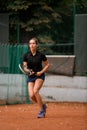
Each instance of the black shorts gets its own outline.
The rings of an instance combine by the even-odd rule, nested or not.
[[[35,80],[40,79],[45,80],[45,74],[40,75],[42,76],[29,76],[27,80],[27,84],[29,82],[35,82]]]

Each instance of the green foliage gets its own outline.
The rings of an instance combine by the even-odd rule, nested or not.
[[[76,2],[75,0],[76,6],[76,13],[79,14],[87,14],[87,0],[77,0]]]
[[[21,41],[19,42],[27,42],[27,38],[28,39],[32,37],[38,37],[41,43],[57,44],[58,43],[66,43],[73,42],[73,39],[74,21],[73,17],[74,13],[74,7],[73,9],[74,4],[76,4],[76,8],[78,11],[79,12],[82,6],[84,11],[86,11],[86,9],[84,9],[85,5],[87,8],[87,4],[86,0],[64,0],[32,0],[34,1],[30,0],[1,0],[1,5],[0,12],[7,12],[9,13],[10,23],[10,42],[12,42],[16,43],[17,41],[17,34],[18,26],[20,26],[20,37]],[[86,5],[85,4],[86,2]]]

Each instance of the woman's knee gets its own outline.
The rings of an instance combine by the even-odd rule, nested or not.
[[[38,89],[34,89],[34,95],[35,95],[40,92],[39,91]]]
[[[29,95],[32,100],[35,96],[34,93],[33,93]]]

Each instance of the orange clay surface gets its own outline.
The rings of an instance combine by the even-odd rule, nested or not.
[[[39,109],[37,104],[26,104],[10,105],[0,106],[0,130],[87,130],[87,103],[47,103],[48,105],[46,117],[41,119],[38,119],[37,116]]]

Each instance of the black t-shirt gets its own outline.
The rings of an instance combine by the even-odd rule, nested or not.
[[[42,53],[41,52],[37,51],[36,55],[33,56],[31,52],[27,52],[24,56],[23,61],[26,62],[27,62],[28,68],[33,70],[35,72],[41,71],[42,69],[42,62],[47,60],[46,56]]]

